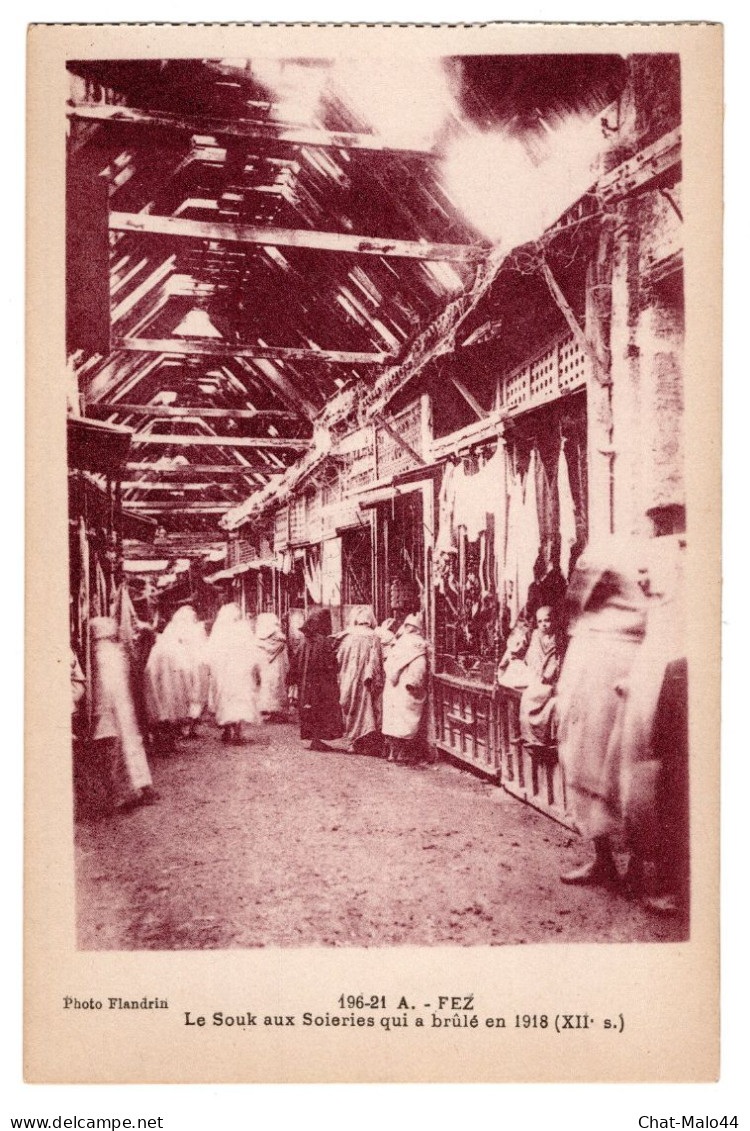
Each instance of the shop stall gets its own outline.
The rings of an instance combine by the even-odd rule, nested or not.
[[[538,357],[500,378],[496,408],[475,424],[433,442],[433,455],[441,459],[442,471],[437,501],[437,528],[433,552],[434,627],[433,740],[438,749],[502,783],[506,789],[564,820],[565,814],[564,786],[553,741],[525,744],[520,734],[521,689],[503,683],[497,670],[515,628],[531,633],[538,608],[550,606],[562,649],[565,629],[565,591],[572,564],[587,538],[587,488],[586,359],[570,336],[551,343]]]

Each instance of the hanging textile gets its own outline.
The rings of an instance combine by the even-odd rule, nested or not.
[[[523,608],[527,599],[529,588],[534,579],[534,565],[540,548],[540,538],[536,480],[538,455],[535,448],[532,448],[527,472],[524,480],[521,525],[521,532],[518,544],[518,590],[519,608]]]
[[[449,461],[444,468],[438,503],[438,528],[434,548],[435,560],[442,554],[451,552],[455,547],[454,515],[456,474],[459,466]]]
[[[448,462],[444,468],[438,503],[438,529],[433,554],[433,583],[440,593],[447,597],[447,589],[456,592],[455,575],[457,560],[455,510],[455,493],[458,465]]]
[[[340,537],[324,541],[321,546],[321,604],[329,606],[340,606],[342,602],[341,596],[342,582],[342,542]]]
[[[493,466],[493,479],[492,494],[494,518],[494,554],[497,588],[501,598],[504,591],[504,584],[506,565],[506,548],[508,513],[507,466],[505,443],[501,438],[498,443],[495,455],[490,462]]]
[[[567,457],[565,453],[566,440],[562,438],[558,460],[557,477],[557,486],[559,505],[560,557],[560,571],[567,580],[569,569],[571,552],[576,542],[577,538],[575,515],[575,505],[571,489]]]
[[[319,606],[322,602],[322,572],[320,551],[318,547],[306,547],[305,550],[303,563],[305,584],[311,601]]]
[[[520,541],[523,535],[522,527],[523,507],[523,483],[519,471],[509,469],[507,534],[506,543],[505,588],[511,626],[515,624],[522,607],[519,596],[519,563]]]
[[[96,577],[96,614],[99,616],[109,616],[109,611],[107,593],[107,584],[106,577],[101,565],[97,560],[95,573]]]
[[[128,587],[125,583],[121,583],[116,592],[113,601],[113,614],[118,626],[118,639],[125,646],[127,653],[131,655],[140,636],[140,621],[137,615],[131,599]]]

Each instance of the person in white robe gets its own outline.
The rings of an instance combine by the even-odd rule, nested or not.
[[[251,625],[243,616],[238,605],[232,601],[220,609],[210,635],[207,654],[211,681],[210,697],[218,726],[222,729],[222,741],[239,745],[247,740],[243,732],[243,724],[256,724],[259,720],[258,697],[260,678],[258,651]]]
[[[190,649],[186,645],[183,637],[185,614],[178,610],[154,643],[146,664],[144,678],[145,702],[154,733],[155,743],[161,753],[170,753],[174,746],[174,742],[181,729],[188,725],[191,715],[191,706],[196,693],[194,664]]]
[[[184,651],[188,661],[189,683],[189,720],[185,726],[185,737],[195,737],[198,723],[207,705],[209,684],[209,672],[207,660],[207,649],[208,639],[205,627],[192,606],[184,605],[177,609],[171,621],[171,626],[177,640]]]
[[[427,643],[423,635],[423,622],[421,614],[411,614],[406,617],[396,640],[390,649],[384,662],[385,678],[383,697],[383,731],[389,760],[409,762],[417,760],[420,746],[420,731],[427,695]]]
[[[611,538],[596,546],[590,546],[581,557],[571,580],[570,599],[579,612],[570,629],[570,640],[558,683],[557,698],[559,757],[564,770],[569,804],[579,832],[593,842],[594,860],[559,877],[566,884],[613,884],[620,880],[613,853],[612,837],[623,830],[623,726],[630,676],[644,638],[646,618],[644,595],[639,587],[634,543]]]
[[[255,629],[255,640],[258,652],[259,674],[260,684],[259,689],[258,708],[261,714],[272,720],[283,720],[286,716],[289,704],[288,699],[289,658],[286,639],[278,616],[269,612],[258,614]]]
[[[92,666],[92,717],[90,738],[111,802],[112,812],[122,812],[157,800],[141,734],[138,725],[130,686],[127,660],[123,646],[118,639],[116,622],[110,617],[94,617],[90,622]]]

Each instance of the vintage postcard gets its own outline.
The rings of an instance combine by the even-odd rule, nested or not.
[[[25,1073],[30,1082],[711,1081],[718,1076],[718,838],[722,31],[717,25],[495,25],[450,27],[35,25],[28,35],[28,426]]]

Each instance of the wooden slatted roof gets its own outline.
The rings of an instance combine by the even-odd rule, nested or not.
[[[215,531],[219,514],[277,479],[291,463],[310,456],[314,422],[345,391],[367,398],[377,381],[429,345],[443,321],[463,319],[492,284],[499,265],[491,245],[474,230],[446,193],[437,161],[444,138],[465,128],[538,128],[543,113],[609,104],[622,87],[624,62],[612,56],[448,60],[453,111],[429,143],[375,130],[334,88],[319,82],[321,96],[313,121],[284,121],[284,101],[250,60],[89,61],[70,63],[68,340],[85,416],[135,430],[122,493],[127,507],[156,516],[167,531]],[[96,324],[98,263],[106,273],[104,307]],[[306,61],[323,74],[331,61]]]

